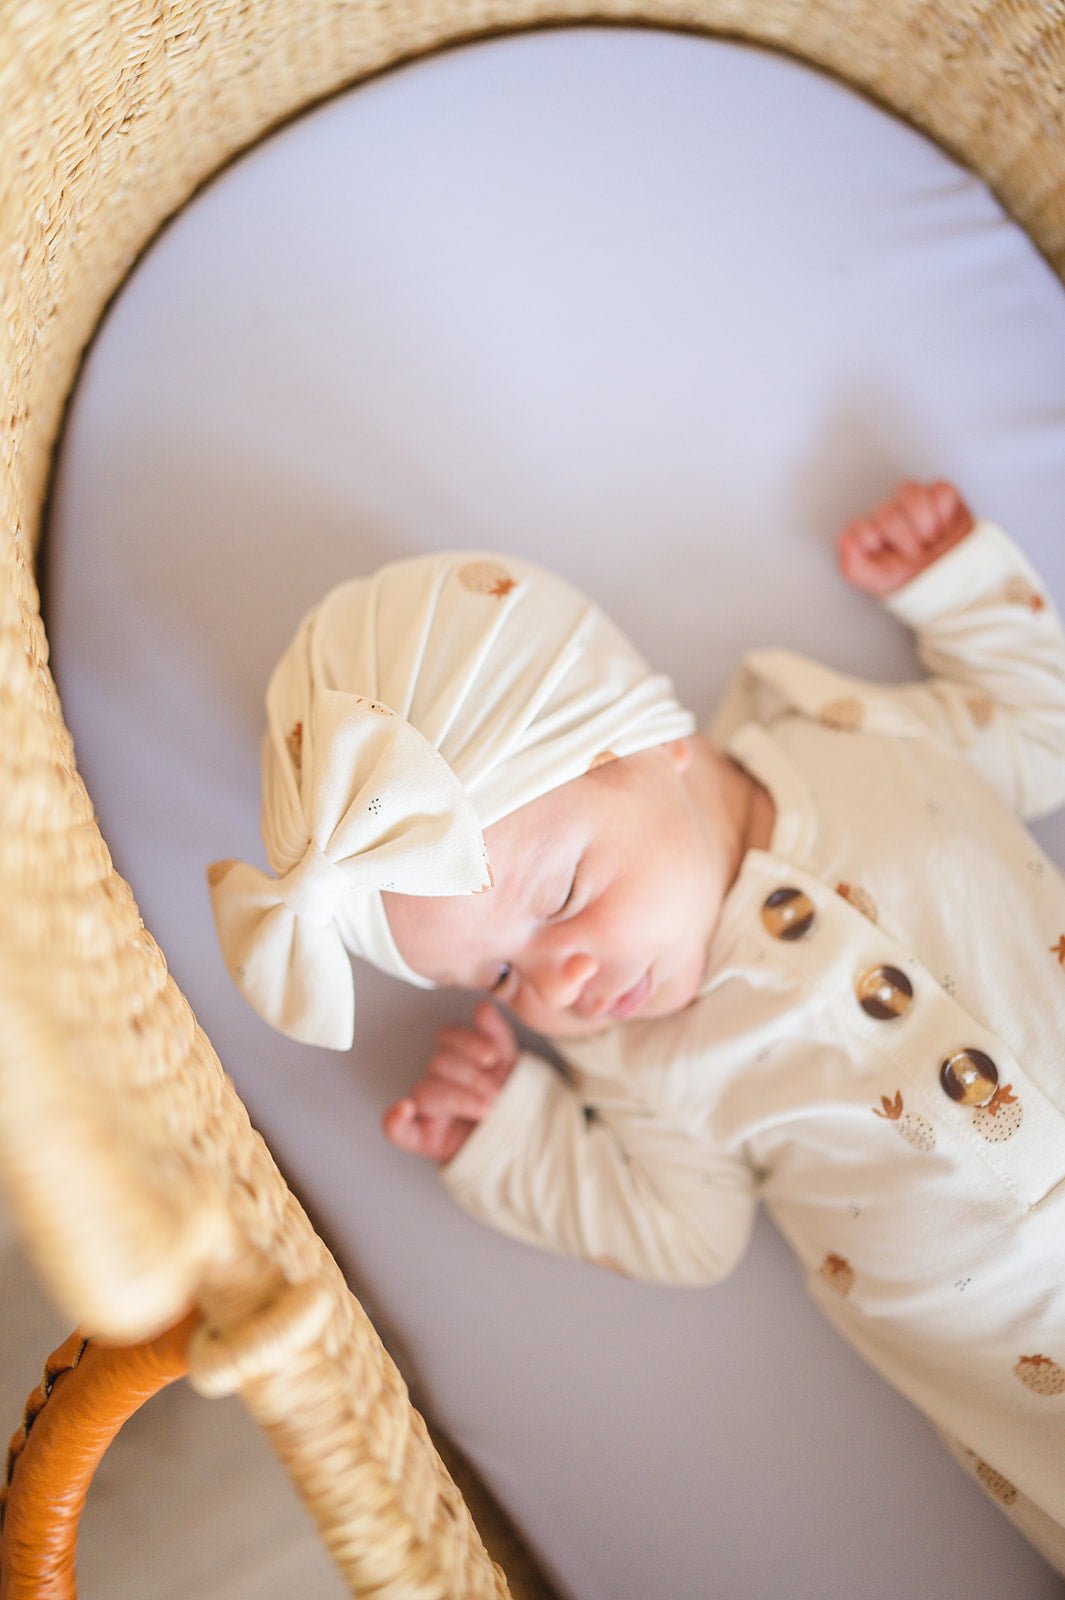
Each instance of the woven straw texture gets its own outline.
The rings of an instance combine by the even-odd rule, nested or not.
[[[118,1340],[142,1339],[197,1305],[203,1320],[189,1352],[193,1381],[207,1393],[239,1390],[287,1465],[354,1594],[413,1597],[502,1595],[507,1592],[374,1331],[273,1164],[146,929],[96,827],[50,672],[32,563],[56,435],[81,354],[107,302],[157,228],[225,161],[302,108],[391,65],[437,47],[513,28],[570,21],[639,23],[724,33],[777,46],[832,71],[913,122],[982,175],[1060,273],[1065,273],[1065,0],[601,0],[597,6],[546,0],[0,0],[0,905],[0,1171],[53,1297],[79,1323]]]

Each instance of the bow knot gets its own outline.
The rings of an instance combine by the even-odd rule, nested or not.
[[[322,851],[311,841],[301,861],[278,880],[277,891],[281,900],[294,915],[317,927],[325,927],[334,921],[338,908],[351,891],[352,883],[345,870]]]

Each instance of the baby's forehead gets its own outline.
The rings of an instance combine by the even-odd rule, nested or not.
[[[485,898],[498,904],[500,898],[511,900],[537,884],[553,867],[553,860],[559,848],[564,821],[564,811],[557,801],[558,791],[551,791],[485,829],[485,840],[493,882],[493,892]]]
[[[563,834],[535,803],[484,829],[492,882],[491,889],[475,894],[420,897],[389,893],[384,896],[386,913],[402,955],[415,970],[439,983],[479,987],[483,969],[523,936],[527,926],[544,910],[562,866]]]

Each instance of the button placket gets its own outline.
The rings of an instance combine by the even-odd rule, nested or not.
[[[877,1059],[904,1086],[907,1109],[914,1108],[944,1132],[953,1131],[1023,1206],[1034,1206],[1065,1177],[1065,1119],[1025,1073],[1000,1037],[991,1035],[921,963],[916,956],[862,916],[858,909],[792,863],[767,858],[756,916],[763,933],[770,935],[761,948],[803,979],[811,997],[819,990],[841,1022],[835,1038],[850,1036],[866,1048],[853,1051],[855,1064],[869,1070]],[[980,1099],[968,1103],[949,1094],[940,1075],[944,1066],[959,1057],[982,1057],[998,1075],[995,1083],[984,1066],[973,1086]],[[873,997],[892,1010],[888,1016],[862,1006],[858,990],[864,978]],[[987,1127],[996,1134],[1002,1118],[1003,1137],[991,1139],[976,1119],[989,1119]],[[1023,1123],[1012,1102],[1023,1100]],[[780,906],[793,908],[782,917]]]

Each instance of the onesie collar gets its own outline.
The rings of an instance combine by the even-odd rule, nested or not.
[[[776,812],[772,836],[766,850],[749,849],[742,862],[739,873],[723,899],[711,944],[707,975],[700,993],[712,986],[717,960],[750,921],[752,895],[763,896],[766,862],[772,862],[784,875],[789,864],[806,869],[818,828],[814,800],[803,778],[760,723],[748,722],[731,735],[723,750],[757,779],[770,793]]]
[[[817,831],[817,818],[812,796],[804,780],[762,725],[748,721],[730,737],[725,746],[726,752],[757,779],[766,788],[774,802],[776,814],[772,836],[766,853],[804,865],[809,857]]]

